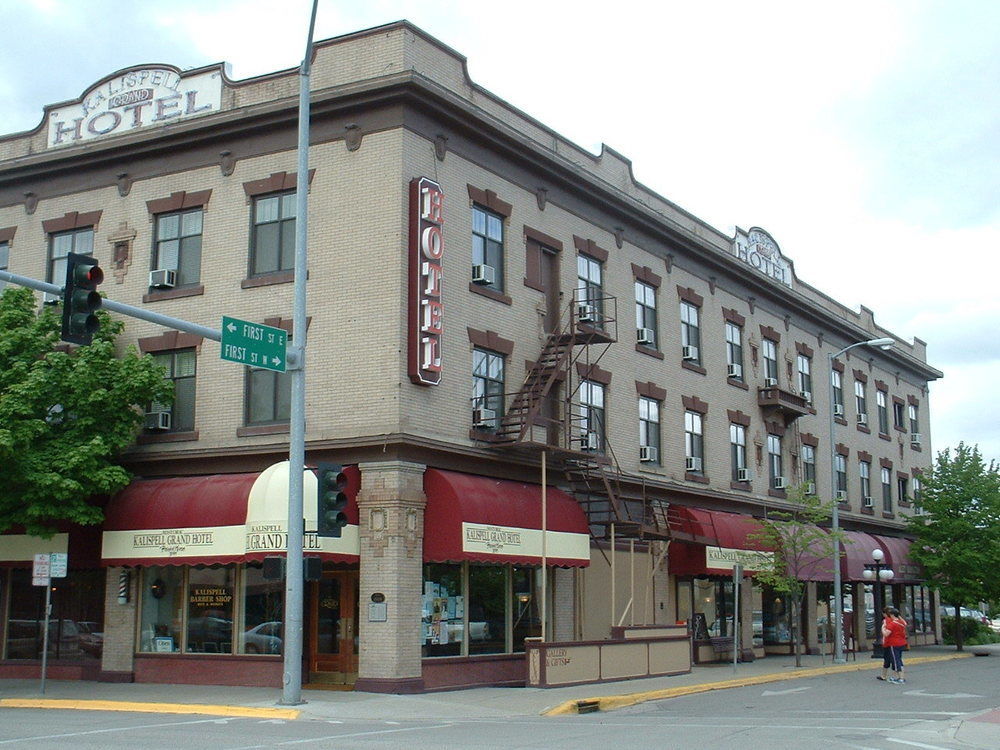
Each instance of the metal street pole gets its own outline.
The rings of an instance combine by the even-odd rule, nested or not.
[[[304,517],[303,510],[303,492],[305,408],[306,293],[308,208],[308,163],[310,110],[309,85],[314,31],[318,0],[313,0],[306,47],[300,71],[296,198],[296,232],[294,274],[293,348],[298,351],[297,366],[291,373],[288,513],[286,555],[286,594],[285,598],[283,683],[282,704],[291,705],[301,704],[304,605],[303,556]]]

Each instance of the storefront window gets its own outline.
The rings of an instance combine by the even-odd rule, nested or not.
[[[694,632],[696,638],[727,636],[734,636],[734,602],[733,585],[731,580],[716,580],[699,578],[694,580],[693,585]]]
[[[141,593],[141,618],[139,650],[145,652],[177,652],[181,650],[182,621],[184,610],[183,587],[184,569],[177,566],[154,566],[143,570]]]
[[[792,631],[791,604],[787,595],[769,590],[765,590],[763,594],[763,636],[765,645],[792,645]]]
[[[284,582],[280,580],[267,580],[263,578],[263,567],[261,563],[248,563],[244,569],[243,580],[243,621],[242,634],[238,648],[238,653],[253,654],[282,654],[283,636]]]
[[[66,578],[52,579],[49,627],[48,658],[56,660],[91,660],[100,658],[103,648],[104,594],[104,570],[71,570]],[[11,570],[10,575],[10,609],[5,631],[4,656],[8,659],[40,659],[43,647],[45,587],[32,586],[31,570]]]
[[[186,652],[232,653],[232,637],[234,589],[234,568],[230,566],[222,568],[189,568],[187,604],[187,637]]]
[[[525,648],[524,642],[526,638],[541,636],[540,600],[537,592],[541,585],[541,570],[536,568],[513,567],[512,572],[513,600],[512,651],[516,653],[523,652]]]
[[[458,564],[428,564],[424,566],[421,639],[423,656],[447,656],[460,655],[462,651],[465,612],[462,582],[462,566]]]
[[[482,565],[469,565],[469,654],[503,653],[506,649],[505,636],[507,573],[506,566]]]

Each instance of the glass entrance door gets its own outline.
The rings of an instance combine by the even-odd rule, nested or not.
[[[358,654],[358,571],[324,571],[322,579],[311,584],[310,631],[310,682],[338,684],[353,684],[357,676]]]

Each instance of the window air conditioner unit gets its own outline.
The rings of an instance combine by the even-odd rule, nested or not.
[[[484,264],[473,265],[472,274],[472,281],[477,284],[484,285],[489,285],[495,283],[495,269],[491,266]]]
[[[696,361],[698,358],[698,348],[695,346],[682,346],[682,356],[683,360],[690,361]]]
[[[590,323],[596,321],[596,309],[593,305],[584,303],[577,306],[577,318],[578,322]]]
[[[922,437],[920,433],[910,433],[910,443],[913,445],[921,445]]]
[[[871,496],[865,496],[863,499],[863,506],[866,507],[872,507],[873,505],[873,500]]]
[[[745,468],[737,468],[737,481],[744,482],[750,481],[750,473],[749,469]]]
[[[651,463],[657,462],[658,458],[658,449],[654,446],[640,446],[639,458],[640,462]]]
[[[731,378],[742,378],[743,373],[742,369],[742,365],[738,364],[729,364],[727,371],[727,376]]]
[[[782,490],[786,488],[786,478],[782,476],[778,476],[774,478],[773,483],[774,489]]]
[[[834,404],[833,411],[835,417],[844,417],[844,408],[843,404]]]
[[[168,269],[159,269],[149,272],[149,287],[153,288],[166,289],[174,288],[176,285],[176,270]]]
[[[46,305],[51,305],[60,303],[62,299],[61,295],[44,292],[42,299],[42,303]]]
[[[581,445],[583,450],[597,450],[599,446],[598,434],[594,432],[584,432],[581,437]]]
[[[841,502],[848,500],[847,499],[847,491],[843,490],[836,490],[836,499]]]
[[[478,408],[473,410],[473,422],[474,426],[483,427],[494,427],[496,422],[496,411],[491,409],[483,408]]]
[[[814,482],[807,482],[805,485],[805,494],[811,496],[816,494],[816,486]]]
[[[802,391],[801,394],[806,403],[810,405],[812,404],[812,393],[808,391]]]
[[[764,382],[764,387],[775,387],[779,384],[776,378],[765,377]]]
[[[702,470],[702,459],[699,457],[687,457],[686,460],[685,467],[687,471],[693,471],[697,472]]]
[[[857,416],[857,424],[863,426],[867,425],[868,421],[867,414],[863,413],[859,413]]]
[[[170,411],[150,411],[145,414],[145,428],[149,430],[161,431],[170,430],[172,422]]]
[[[637,328],[637,343],[647,345],[653,346],[655,342],[655,335],[653,329],[649,328]]]

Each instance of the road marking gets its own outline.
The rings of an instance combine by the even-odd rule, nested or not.
[[[372,737],[387,734],[444,728],[451,727],[451,723],[412,727],[387,730],[381,730],[334,735],[281,742],[271,742],[262,745],[244,746],[231,750],[258,750],[262,748],[269,748],[290,745],[303,744],[317,742],[325,742],[357,737]]]
[[[761,696],[768,696],[785,695],[805,691],[811,689],[811,686],[804,686],[806,687],[790,688],[790,689],[774,691],[766,690],[762,692]]]
[[[910,690],[903,693],[907,695],[913,695],[923,697],[950,698],[982,698],[986,696],[966,693],[938,694],[928,693],[922,690]]]
[[[197,720],[174,722],[169,722],[141,725],[130,725],[119,727],[37,736],[28,736],[19,738],[0,740],[0,745],[7,744],[76,737],[119,732],[130,732],[137,730],[211,723],[215,723],[214,720],[203,720]]]
[[[0,708],[35,708],[155,713],[174,714],[196,714],[249,718],[272,718],[295,719],[301,714],[300,710],[241,706],[234,706],[203,704],[189,704],[92,700],[31,699],[6,698],[0,700]]]
[[[886,738],[887,741],[926,749],[927,750],[948,750],[948,748],[911,741],[892,738]]]
[[[835,714],[841,716],[848,714],[882,714],[891,715],[908,714],[931,715],[954,716],[962,716],[969,712],[926,711],[916,710],[911,711],[899,710],[842,710],[838,711],[832,710],[800,710],[795,713]]]

